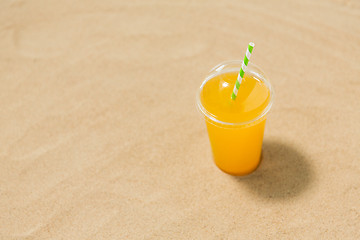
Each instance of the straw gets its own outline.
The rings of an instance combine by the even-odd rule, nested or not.
[[[238,91],[241,83],[244,76],[244,74],[247,68],[248,63],[250,59],[252,51],[255,45],[253,42],[250,42],[247,49],[243,62],[238,75],[237,80],[235,84],[231,98],[233,99],[231,100],[235,100],[237,96]]]

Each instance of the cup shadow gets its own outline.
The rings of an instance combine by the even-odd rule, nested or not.
[[[314,175],[309,158],[308,158],[293,146],[279,141],[264,141],[263,146],[261,163],[257,170],[247,177],[234,177],[238,183],[246,186],[249,190],[251,192],[263,198],[278,200],[292,198],[301,194],[311,185],[314,179]]]

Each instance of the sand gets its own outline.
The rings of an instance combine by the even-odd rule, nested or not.
[[[7,0],[0,3],[0,239],[310,239],[360,239],[360,107],[360,3],[354,0],[236,1],[168,1],[164,0],[138,1],[44,1]],[[269,115],[265,132],[262,164],[254,174],[246,178],[238,178],[223,174],[213,163],[205,125],[195,107],[195,94],[204,77],[213,66],[225,60],[241,59],[249,41],[257,43],[251,61],[263,68],[276,90],[275,102]]]

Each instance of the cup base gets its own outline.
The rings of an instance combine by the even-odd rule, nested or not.
[[[240,178],[246,178],[253,174],[259,167],[262,162],[263,157],[262,150],[261,153],[259,161],[256,167],[248,172],[244,173],[241,173],[231,172],[221,168],[221,167],[217,165],[215,161],[214,162],[218,169],[219,169],[223,172],[229,175]]]

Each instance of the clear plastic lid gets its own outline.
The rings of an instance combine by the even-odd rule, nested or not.
[[[257,81],[261,81],[263,88],[268,92],[268,96],[267,105],[263,106],[259,112],[254,115],[251,119],[230,121],[226,121],[217,117],[208,109],[206,109],[206,104],[203,104],[200,97],[204,87],[209,80],[214,79],[219,76],[229,73],[234,73],[232,74],[239,72],[242,62],[243,61],[238,60],[228,61],[219,64],[212,69],[201,85],[196,96],[197,106],[199,110],[205,118],[206,120],[211,122],[215,124],[219,124],[225,127],[245,126],[253,123],[266,117],[266,115],[270,109],[273,103],[274,96],[274,92],[272,87],[268,79],[260,68],[250,62],[245,73],[254,77]],[[233,85],[228,87],[233,88]],[[264,84],[266,87],[265,89]],[[229,96],[230,99],[230,93]]]

